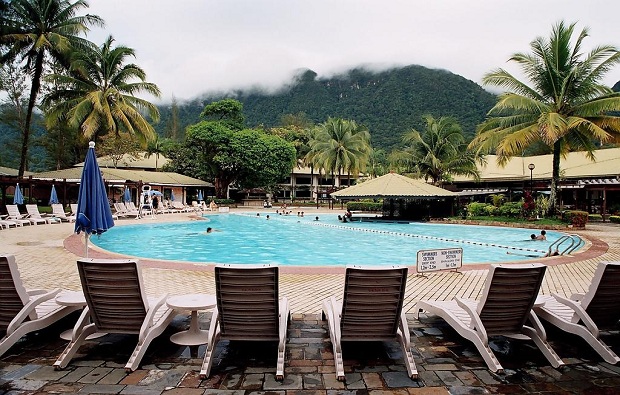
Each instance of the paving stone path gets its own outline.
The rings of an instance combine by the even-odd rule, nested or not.
[[[70,393],[101,394],[432,394],[620,394],[620,367],[605,363],[579,338],[548,328],[550,343],[567,364],[563,368],[554,369],[532,343],[498,338],[491,343],[505,370],[502,375],[490,372],[473,345],[460,337],[439,317],[422,315],[418,321],[413,318],[412,307],[421,298],[445,300],[457,296],[475,298],[479,296],[487,271],[483,266],[462,273],[436,273],[426,277],[409,276],[405,306],[411,331],[415,359],[420,375],[418,380],[408,379],[399,346],[395,343],[351,343],[344,346],[346,382],[336,381],[330,341],[325,322],[320,319],[320,303],[325,297],[342,292],[343,272],[314,273],[285,271],[281,274],[280,292],[290,298],[292,314],[287,343],[285,381],[275,381],[275,344],[224,342],[218,344],[211,377],[202,381],[198,375],[205,347],[184,347],[169,342],[170,335],[189,327],[189,316],[178,315],[168,329],[150,345],[139,369],[129,375],[124,372],[124,365],[135,345],[136,337],[112,335],[85,344],[65,370],[55,371],[51,366],[66,344],[58,335],[75,322],[77,316],[73,315],[42,331],[27,336],[0,358],[0,394],[47,394]],[[80,289],[75,265],[76,255],[67,240],[72,231],[72,224],[34,226],[0,231],[0,253],[15,254],[25,285],[29,288],[53,288]],[[620,260],[620,227],[615,224],[590,225],[582,234],[591,238],[602,252],[596,254],[580,253],[573,259],[548,258],[549,267],[542,290],[545,294],[556,292],[566,295],[586,290],[597,263],[602,260]],[[210,270],[193,265],[181,265],[181,269],[145,261],[144,274],[147,293],[155,295],[165,291],[174,294],[194,292],[213,293],[213,277]],[[604,335],[604,339],[616,352],[620,352],[620,333],[613,332]],[[206,327],[210,319],[210,312],[200,314],[201,326]],[[159,216],[157,220],[180,220],[182,215]],[[136,223],[130,219],[119,223]]]

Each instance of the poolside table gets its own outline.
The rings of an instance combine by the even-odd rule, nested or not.
[[[170,340],[176,344],[188,346],[192,346],[206,344],[208,339],[208,331],[199,329],[198,314],[198,310],[210,310],[216,306],[216,296],[208,294],[188,294],[184,295],[172,296],[167,299],[167,305],[174,310],[187,311],[191,311],[190,329],[172,335]]]

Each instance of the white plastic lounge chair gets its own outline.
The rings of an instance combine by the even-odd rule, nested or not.
[[[165,305],[167,294],[157,299],[146,298],[139,262],[135,260],[107,259],[79,259],[77,264],[83,291],[87,304],[73,330],[72,339],[53,366],[58,369],[66,367],[88,335],[98,332],[122,334],[139,334],[138,343],[125,367],[127,372],[136,370],[147,348],[153,339],[163,332],[174,316],[174,311]]]
[[[71,212],[70,215],[73,216],[77,216],[78,206],[78,204],[70,204],[70,208]]]
[[[580,336],[589,343],[592,347],[607,363],[614,364],[620,362],[620,358],[599,338],[599,331],[612,329],[617,326],[620,319],[620,262],[600,262],[596,270],[590,287],[586,294],[574,294],[569,299],[556,294],[552,296],[540,296],[536,302],[543,302],[543,306],[535,306],[534,310],[542,319],[567,332]]]
[[[58,218],[62,221],[70,222],[74,222],[76,217],[71,215],[67,216],[65,212],[62,204],[52,204],[52,215],[57,218]]]
[[[253,341],[278,341],[277,356],[276,379],[281,380],[284,376],[284,363],[288,321],[290,312],[287,298],[278,298],[278,267],[274,265],[249,266],[245,265],[217,265],[215,269],[215,273],[217,308],[213,312],[209,330],[207,348],[200,373],[201,378],[209,377],[212,365],[215,346],[219,339]]]
[[[0,219],[0,227],[6,228],[7,229],[12,226],[16,227],[19,226],[23,226],[23,224],[22,223],[18,223],[14,221],[2,219]]]
[[[49,223],[53,223],[58,222],[51,217],[43,217],[40,213],[37,205],[35,204],[27,204],[26,207],[27,212],[29,216],[29,219],[33,219],[42,220],[45,222]]]
[[[8,205],[7,203],[6,207],[8,215],[7,220],[17,222],[23,225],[28,225],[33,224],[33,222],[29,220],[24,218],[25,216],[20,213],[18,208],[17,205]]]
[[[420,301],[414,306],[416,319],[422,310],[440,316],[462,336],[474,343],[491,371],[500,372],[504,370],[488,344],[489,337],[496,336],[514,337],[520,339],[526,337],[532,339],[552,365],[556,368],[564,364],[547,342],[544,328],[532,310],[544,276],[546,266],[536,263],[531,264],[491,265],[480,301],[457,298],[451,301]],[[528,318],[532,327],[526,325]]]
[[[323,319],[327,318],[335,362],[337,379],[341,381],[345,380],[342,346],[342,341],[399,341],[402,348],[406,366],[409,377],[416,379],[418,374],[411,350],[410,334],[405,315],[402,309],[407,278],[407,268],[394,266],[387,268],[364,268],[349,266],[346,270],[343,301],[339,303],[334,296],[323,302]]]
[[[62,289],[57,289],[49,291],[43,290],[26,290],[22,282],[14,256],[10,255],[0,255],[0,332],[3,336],[0,340],[0,355],[2,355],[21,338],[27,334],[44,328],[82,307],[70,307],[58,305],[55,301],[55,297],[60,293]]]

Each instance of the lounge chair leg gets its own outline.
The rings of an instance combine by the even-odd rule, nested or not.
[[[53,365],[55,370],[60,370],[66,367],[73,357],[79,348],[88,336],[96,332],[95,324],[90,324],[85,327],[78,337],[70,342],[61,354]]]
[[[526,336],[530,337],[545,356],[553,367],[557,368],[564,365],[564,363],[561,359],[550,346],[547,341],[542,338],[537,331],[530,327],[524,325],[523,332]]]

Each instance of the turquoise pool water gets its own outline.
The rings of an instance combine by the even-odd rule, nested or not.
[[[529,241],[530,234],[539,232],[529,229],[418,223],[383,223],[367,222],[339,223],[336,214],[320,214],[319,222],[314,220],[314,215],[302,217],[294,215],[286,216],[262,212],[259,217],[253,214],[222,214],[206,216],[206,220],[168,223],[142,223],[134,225],[117,226],[100,236],[91,238],[94,244],[104,249],[118,253],[148,259],[214,263],[277,263],[281,265],[310,266],[342,266],[347,264],[382,265],[394,264],[415,265],[418,249],[463,248],[463,264],[470,264],[520,260],[541,257],[547,252],[550,244],[565,234],[558,232],[547,232],[547,241]],[[215,230],[207,235],[207,227]]]

